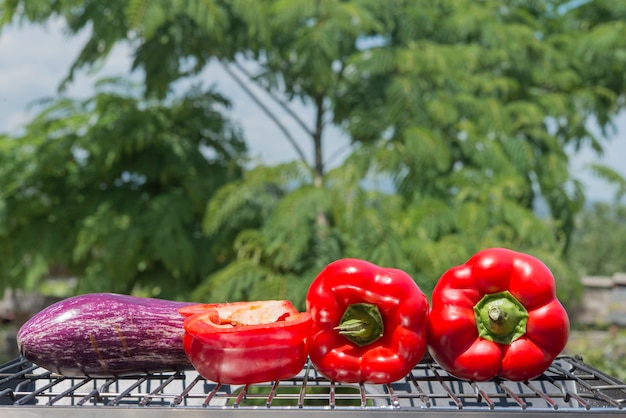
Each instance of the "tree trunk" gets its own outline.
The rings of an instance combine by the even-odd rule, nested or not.
[[[316,113],[315,128],[313,133],[314,153],[314,158],[313,183],[316,188],[324,188],[324,168],[323,153],[322,138],[324,127],[324,116],[325,112],[324,103],[324,95],[317,95],[315,98]],[[316,225],[321,228],[326,228],[330,224],[326,213],[321,209],[316,216]]]

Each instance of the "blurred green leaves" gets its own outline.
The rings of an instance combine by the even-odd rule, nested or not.
[[[235,128],[222,116],[226,100],[210,91],[194,90],[169,102],[147,101],[122,92],[121,86],[112,82],[101,85],[101,90],[91,99],[76,101],[63,98],[50,102],[27,127],[23,137],[2,139],[3,147],[11,152],[2,154],[3,183],[15,186],[1,189],[4,206],[3,238],[0,242],[0,252],[3,256],[3,281],[5,285],[24,285],[31,287],[57,264],[80,278],[78,291],[104,290],[130,293],[135,287],[158,288],[165,294],[179,295],[199,281],[219,263],[211,256],[216,246],[202,234],[201,221],[207,198],[219,187],[241,175],[240,163],[245,147]]]
[[[122,2],[17,0],[3,3],[0,20],[5,25],[20,18],[40,23],[60,15],[74,34],[92,26],[91,37],[69,71],[68,81],[78,69],[98,65],[119,41],[133,47],[133,69],[144,72],[144,88],[132,94],[104,90],[85,102],[57,99],[28,125],[22,138],[2,138],[0,213],[0,268],[10,284],[35,283],[52,263],[62,263],[80,276],[83,289],[104,288],[127,292],[142,286],[155,286],[165,295],[206,300],[230,300],[286,296],[301,306],[307,285],[326,264],[340,257],[355,257],[406,270],[428,292],[445,269],[463,262],[484,247],[503,246],[537,255],[556,273],[561,295],[575,295],[579,278],[566,259],[585,196],[576,173],[570,172],[568,149],[601,151],[613,118],[626,106],[624,70],[626,64],[625,7],[606,0],[577,3],[549,0],[527,2],[322,0],[318,1],[254,0],[137,0]],[[257,104],[270,99],[287,109],[298,99],[313,110],[314,120],[308,126],[298,114],[286,112],[301,126],[314,158],[271,166],[247,164],[243,139],[224,114],[228,101],[210,89],[181,93],[174,88],[178,80],[192,80],[214,60],[260,87],[268,96],[253,96]],[[329,165],[324,143],[331,123],[350,139],[349,155],[340,166]],[[595,166],[595,172],[616,183],[624,182],[616,172]],[[590,122],[598,123],[600,135],[590,129]]]

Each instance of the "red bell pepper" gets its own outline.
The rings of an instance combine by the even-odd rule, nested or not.
[[[280,380],[292,377],[302,370],[307,358],[306,338],[310,332],[311,318],[309,313],[297,311],[289,301],[277,301],[240,302],[219,304],[207,304],[193,305],[181,308],[179,312],[186,317],[183,324],[185,331],[183,338],[184,349],[192,365],[205,378],[215,382],[231,384],[247,384]]]
[[[309,356],[316,369],[330,380],[349,383],[389,383],[405,377],[419,361],[426,351],[426,325],[428,309],[428,300],[413,279],[401,270],[381,267],[360,259],[341,259],[326,266],[314,280],[308,290],[306,298],[307,311],[311,313],[313,323],[309,343]]]
[[[569,320],[565,309],[556,297],[554,277],[546,265],[535,257],[503,248],[491,248],[479,252],[462,265],[451,268],[442,276],[434,288],[428,324],[428,339],[430,355],[449,373],[460,378],[477,381],[488,380],[497,376],[516,381],[522,381],[533,378],[543,373],[566,345],[569,333]]]

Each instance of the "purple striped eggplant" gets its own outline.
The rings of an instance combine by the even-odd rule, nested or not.
[[[56,303],[44,309],[28,320],[19,330],[17,336],[18,347],[22,355],[31,362],[55,373],[67,376],[88,376],[97,377],[184,370],[193,368],[185,354],[182,343],[184,332],[182,316],[178,313],[178,309],[191,303],[107,293],[93,293],[72,297]]]

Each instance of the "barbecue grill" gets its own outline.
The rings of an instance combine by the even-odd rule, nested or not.
[[[486,413],[493,417],[519,413],[540,416],[566,415],[571,416],[606,416],[623,413],[626,402],[626,384],[585,363],[577,356],[559,356],[544,374],[530,381],[518,382],[496,379],[485,382],[469,382],[454,378],[432,361],[423,360],[402,380],[387,385],[347,384],[332,382],[320,375],[309,362],[301,372],[291,379],[252,385],[226,385],[206,380],[193,371],[137,375],[111,378],[70,378],[49,372],[19,357],[0,366],[0,411],[1,415],[56,418],[71,415],[93,417],[158,417],[182,414],[187,418],[210,416],[240,417],[250,414],[270,414],[277,417],[288,416],[318,417],[325,416],[389,417],[404,413],[418,413],[424,417],[456,416],[460,410],[463,416],[482,416]]]

